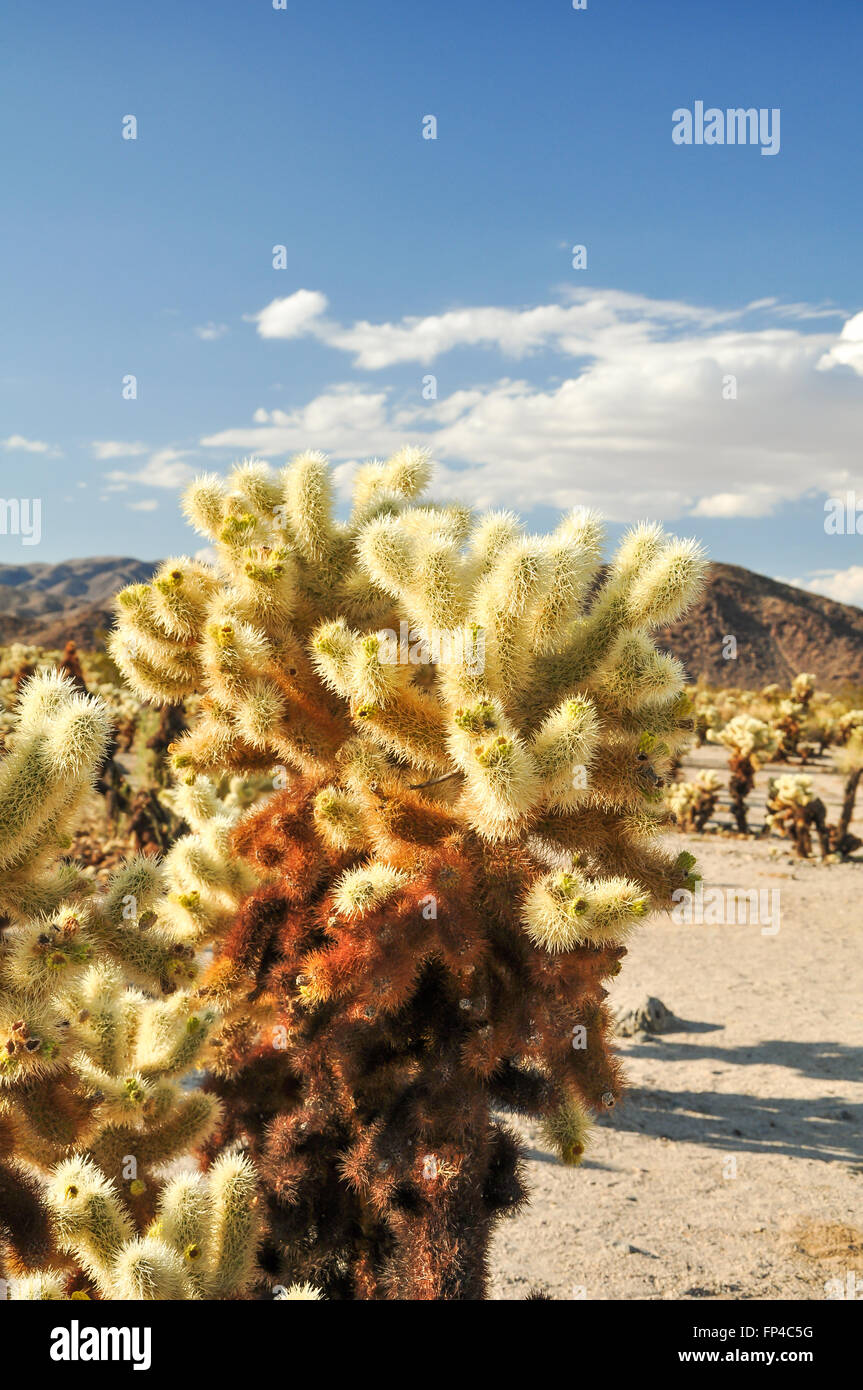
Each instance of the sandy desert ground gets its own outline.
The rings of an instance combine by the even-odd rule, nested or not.
[[[785,840],[742,840],[710,835],[673,838],[696,854],[706,887],[779,889],[780,930],[771,936],[758,925],[676,925],[667,917],[655,917],[638,933],[610,999],[622,1011],[656,995],[677,1017],[673,1032],[620,1039],[631,1088],[626,1101],[598,1123],[588,1155],[579,1169],[565,1168],[546,1150],[535,1126],[524,1125],[532,1204],[498,1230],[493,1253],[494,1297],[519,1300],[536,1287],[559,1299],[824,1299],[842,1289],[863,1298],[863,905],[863,861],[832,864],[798,861]],[[815,786],[835,820],[839,777],[818,771]],[[777,769],[761,772],[751,801],[755,828],[762,822],[767,780]],[[725,766],[721,750],[711,747],[696,751],[684,768]]]

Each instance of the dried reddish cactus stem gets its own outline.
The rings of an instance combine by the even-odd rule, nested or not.
[[[307,829],[315,784],[301,783],[246,821],[235,839],[256,866],[272,865],[274,846],[282,839],[285,879],[249,898],[223,945],[223,956],[278,1005],[284,1051],[266,1037],[253,1054],[225,1060],[224,1075],[213,1083],[225,1106],[226,1120],[212,1147],[240,1138],[248,1142],[269,1193],[271,1240],[263,1259],[275,1275],[311,1281],[330,1297],[425,1299],[483,1298],[488,1246],[495,1221],[525,1200],[517,1140],[493,1113],[498,1108],[553,1121],[563,1102],[607,1108],[621,1095],[620,1065],[610,1049],[604,982],[617,973],[625,948],[582,946],[556,956],[530,942],[519,917],[525,890],[544,868],[521,846],[484,843],[442,808],[409,791],[381,799],[375,829],[389,840],[388,862],[409,876],[404,887],[362,918],[345,918],[336,908],[334,884],[359,857],[335,853]]]

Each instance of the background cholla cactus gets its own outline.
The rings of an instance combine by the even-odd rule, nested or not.
[[[795,757],[805,764],[818,749],[815,744],[803,739],[804,722],[807,718],[807,706],[793,698],[780,700],[771,719],[770,724],[774,739],[773,760],[779,762],[788,762]]]
[[[666,801],[680,829],[684,831],[701,833],[714,812],[719,799],[720,785],[718,777],[712,770],[700,769],[693,780],[674,783],[667,790]]]
[[[697,690],[693,696],[694,740],[696,747],[701,747],[707,740],[708,730],[721,727],[722,719],[712,693],[704,690]]]
[[[262,1259],[270,1276],[310,1283],[335,1298],[482,1298],[490,1230],[524,1198],[517,1139],[492,1113],[494,1106],[544,1118],[560,1153],[573,1162],[584,1152],[589,1111],[611,1107],[622,1091],[603,983],[618,972],[632,926],[691,880],[692,857],[667,854],[655,841],[664,822],[661,783],[684,732],[681,668],[654,648],[649,630],[677,619],[700,590],[703,562],[696,547],[643,525],[627,535],[594,597],[602,530],[594,514],[576,511],[549,537],[527,536],[508,512],[475,518],[464,508],[419,502],[429,471],[424,454],[409,450],[359,470],[350,520],[335,521],[323,457],[303,454],[279,475],[248,461],[227,480],[200,478],[186,496],[186,512],[214,547],[214,562],[170,560],[152,583],[123,593],[111,652],[139,694],[168,703],[202,689],[202,718],[174,748],[175,764],[192,775],[285,767],[290,784],[238,825],[233,845],[267,881],[247,897],[204,982],[204,991],[228,1012],[212,1080],[226,1110],[209,1150],[241,1141],[260,1166],[268,1197],[269,1238]]]
[[[811,852],[812,828],[817,832],[823,857],[831,852],[830,835],[826,821],[826,812],[823,802],[815,796],[812,777],[806,775],[786,774],[771,781],[768,792],[767,805],[768,814],[767,822],[770,827],[788,835],[792,839],[798,857],[808,857]]]
[[[815,676],[810,673],[801,673],[794,677],[791,687],[791,695],[793,700],[802,706],[804,710],[808,709],[814,695],[816,686]]]
[[[843,798],[838,822],[832,837],[832,846],[835,852],[841,855],[850,855],[863,844],[858,836],[851,833],[850,826],[853,819],[857,793],[863,770],[863,724],[855,728],[838,754],[837,761],[839,769],[844,775]]]
[[[855,708],[840,715],[837,721],[837,735],[834,741],[843,747],[859,730],[863,730],[863,710]]]
[[[709,730],[707,734],[708,741],[722,744],[728,748],[730,776],[729,783],[732,811],[739,831],[743,834],[748,834],[746,799],[753,789],[756,772],[762,761],[766,761],[774,751],[775,741],[768,725],[763,721],[745,714],[737,714],[719,731]]]

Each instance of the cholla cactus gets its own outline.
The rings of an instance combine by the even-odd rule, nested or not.
[[[763,714],[772,731],[775,746],[771,754],[776,762],[788,762],[797,757],[804,765],[818,750],[818,724],[812,704],[815,693],[815,676],[808,673],[801,673],[792,680],[789,696],[785,696],[777,684],[765,686],[750,712]]]
[[[837,758],[838,768],[844,775],[843,797],[839,820],[833,834],[832,844],[835,852],[844,856],[850,855],[863,844],[859,837],[852,833],[850,829],[854,814],[857,793],[863,770],[863,727],[858,727],[850,736],[845,744],[840,750]]]
[[[824,858],[831,852],[830,835],[826,821],[826,812],[823,802],[815,796],[812,777],[805,775],[785,774],[771,781],[768,792],[767,805],[768,812],[767,823],[771,828],[788,835],[793,841],[797,855],[803,859],[811,854],[812,828],[816,831]]]
[[[219,938],[232,920],[240,903],[256,884],[258,875],[231,852],[230,839],[243,814],[264,789],[259,785],[247,786],[241,778],[232,778],[222,796],[212,780],[199,774],[179,777],[174,787],[161,794],[174,813],[191,828],[188,833],[176,841],[163,861],[162,870],[166,891],[158,905],[159,922],[178,940],[191,944],[197,950]]]
[[[0,765],[0,912],[14,917],[24,912],[50,912],[81,876],[66,867],[49,876],[46,868],[68,844],[67,833],[92,785],[95,771],[106,750],[110,726],[104,705],[77,692],[69,679],[57,672],[44,671],[33,676],[22,686],[4,759]]]
[[[719,798],[720,785],[718,777],[712,770],[700,769],[693,780],[675,783],[669,787],[666,796],[667,803],[680,829],[686,832],[702,833],[707,822],[713,815]]]
[[[835,742],[841,746],[845,745],[858,731],[863,730],[863,709],[855,708],[839,716],[837,722],[837,731]]]
[[[154,1218],[141,1235],[117,1187],[87,1158],[73,1157],[58,1166],[48,1186],[47,1201],[60,1248],[70,1254],[100,1298],[111,1300],[181,1300],[224,1299],[242,1295],[256,1279],[255,1250],[258,1237],[257,1186],[253,1166],[243,1157],[225,1155],[214,1164],[207,1177],[187,1172],[166,1182],[160,1194]],[[68,1273],[47,1269],[11,1280],[12,1300],[70,1298]]]
[[[217,1008],[191,996],[196,949],[212,940],[256,880],[253,872],[226,854],[228,837],[240,814],[239,803],[224,808],[207,784],[181,788],[176,797],[193,831],[177,843],[164,870],[150,859],[134,859],[113,875],[103,896],[71,865],[52,866],[91,786],[109,738],[109,723],[103,702],[81,694],[64,674],[43,671],[23,684],[8,752],[0,766],[0,1109],[0,1272],[24,1278],[22,1298],[55,1297],[79,1276],[62,1251],[81,1256],[79,1245],[64,1238],[63,1201],[85,1190],[94,1213],[108,1204],[124,1241],[111,1248],[120,1263],[81,1257],[80,1269],[94,1278],[102,1297],[226,1297],[247,1286],[256,1236],[246,1167],[214,1170],[209,1187],[200,1187],[201,1222],[211,1222],[197,1284],[179,1276],[176,1252],[161,1250],[151,1227],[157,1203],[162,1224],[178,1190],[175,1185],[162,1192],[161,1167],[202,1144],[220,1117],[218,1098],[181,1084],[200,1062],[217,1017]],[[237,1210],[247,1199],[246,1236],[240,1241]],[[219,1222],[229,1222],[219,1247]]]
[[[701,747],[707,741],[709,729],[717,730],[721,725],[722,717],[711,692],[701,690],[696,692],[693,698],[693,706],[695,742],[695,747]]]
[[[774,750],[775,739],[768,725],[762,720],[741,713],[734,717],[719,731],[710,730],[707,735],[708,741],[723,744],[729,749],[730,787],[732,811],[739,831],[743,834],[748,834],[746,799],[753,789],[755,774],[762,760],[767,760]]]
[[[788,762],[793,758],[798,756],[803,763],[807,761],[811,746],[806,742],[801,742],[806,711],[804,705],[792,699],[780,700],[770,722],[774,740],[773,759],[778,762]]]
[[[212,1081],[226,1108],[210,1152],[242,1140],[259,1164],[268,1194],[269,1237],[261,1260],[271,1277],[308,1283],[335,1298],[482,1298],[490,1230],[524,1199],[517,1137],[491,1115],[493,1105],[541,1117],[563,1157],[576,1163],[585,1149],[590,1111],[610,1108],[623,1090],[602,983],[617,974],[633,926],[691,880],[692,857],[667,854],[655,840],[664,823],[661,784],[687,725],[681,666],[654,648],[649,630],[677,619],[700,589],[704,562],[696,547],[643,525],[628,534],[593,598],[602,537],[596,516],[577,510],[549,537],[526,536],[514,516],[420,503],[429,468],[422,453],[409,450],[359,471],[350,521],[334,520],[324,459],[306,453],[279,474],[246,462],[223,484],[209,476],[191,486],[186,511],[215,548],[215,563],[170,561],[152,583],[122,594],[112,653],[138,691],[167,703],[198,687],[204,692],[202,719],[175,748],[175,764],[191,774],[282,767],[289,785],[238,825],[233,845],[267,881],[250,895],[226,935],[203,988],[232,1012]]]
[[[793,680],[791,686],[791,698],[806,710],[809,706],[815,693],[816,683],[815,675],[809,673],[799,673]]]

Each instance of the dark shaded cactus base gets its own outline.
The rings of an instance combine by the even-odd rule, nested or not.
[[[226,1107],[212,1150],[241,1138],[260,1168],[267,1195],[271,1231],[261,1261],[272,1281],[307,1280],[332,1299],[480,1299],[486,1296],[488,1247],[495,1222],[525,1202],[520,1146],[514,1134],[491,1116],[493,1107],[548,1119],[584,1101],[598,1109],[620,1094],[620,1066],[609,1049],[603,980],[617,973],[624,948],[585,946],[557,956],[533,945],[518,919],[523,891],[541,869],[522,846],[483,844],[440,807],[411,792],[396,792],[381,802],[381,816],[412,824],[414,840],[390,841],[390,862],[410,870],[410,878],[386,900],[358,918],[335,911],[331,884],[356,858],[335,852],[308,834],[310,786],[281,795],[245,825],[238,839],[250,858],[269,857],[275,834],[284,836],[283,878],[249,898],[213,969],[238,968],[248,975],[250,997],[276,999],[280,1023],[250,1054],[224,1055],[222,1075],[211,1083]],[[585,1047],[572,1046],[577,1026],[584,1028]]]

